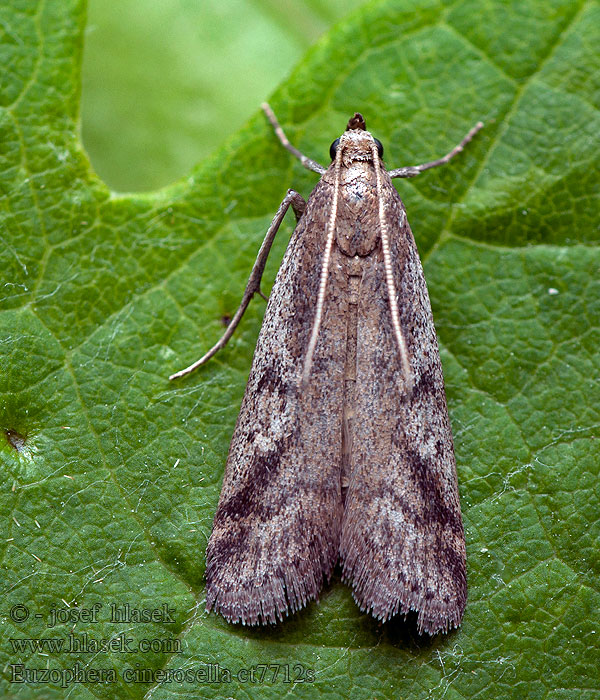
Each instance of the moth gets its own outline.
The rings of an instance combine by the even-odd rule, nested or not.
[[[460,508],[453,443],[436,334],[422,266],[402,202],[391,179],[409,177],[445,163],[461,151],[483,125],[480,121],[452,151],[438,161],[385,171],[382,144],[368,132],[361,113],[350,118],[345,132],[330,145],[331,164],[325,168],[292,147],[268,104],[262,107],[282,145],[321,177],[307,201],[289,189],[270,226],[255,263],[240,306],[219,342],[194,364],[169,378],[180,378],[205,362],[227,343],[254,294],[260,293],[260,282],[270,247],[290,205],[298,219],[268,302],[239,416],[229,451],[221,493],[206,554],[206,604],[229,621],[249,625],[276,623],[316,598],[338,563],[359,607],[381,621],[416,611],[418,633],[443,633],[461,624],[467,596],[465,542]]]

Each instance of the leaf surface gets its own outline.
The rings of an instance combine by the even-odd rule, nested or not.
[[[256,299],[228,347],[188,380],[170,385],[166,378],[210,347],[223,331],[223,318],[234,313],[264,233],[288,186],[308,195],[316,180],[280,147],[261,113],[180,183],[145,196],[115,196],[93,175],[78,137],[78,100],[84,20],[81,1],[14,3],[0,9],[4,74],[0,96],[1,284],[0,309],[0,493],[3,608],[2,695],[18,698],[278,697],[429,698],[542,698],[552,700],[597,697],[599,581],[598,460],[600,306],[597,159],[600,124],[600,7],[594,0],[512,3],[379,1],[355,14],[312,49],[270,101],[292,141],[308,155],[325,163],[329,146],[355,110],[384,145],[390,168],[431,160],[449,150],[479,118],[487,127],[453,164],[398,184],[424,262],[441,348],[455,441],[468,555],[469,601],[461,630],[429,641],[402,620],[381,627],[358,611],[347,588],[335,578],[315,604],[273,629],[248,630],[204,613],[204,554],[228,448],[265,305]],[[15,663],[27,668],[72,669],[78,662],[84,669],[113,669],[117,678],[105,683],[11,683]],[[70,652],[13,640],[68,639],[69,632],[99,639],[132,638],[127,649]],[[110,604],[174,611],[151,623],[110,622]],[[52,609],[88,610],[102,602],[97,622],[73,619],[52,626]],[[280,233],[265,273],[266,287],[273,281],[292,221]],[[195,676],[147,677],[126,680],[126,669],[190,670]],[[171,649],[138,650],[141,639],[170,639]]]

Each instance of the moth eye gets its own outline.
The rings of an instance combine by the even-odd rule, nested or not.
[[[379,157],[382,158],[383,156],[384,149],[382,143],[376,138],[374,138],[374,140],[377,146]]]
[[[339,138],[336,138],[331,145],[329,150],[330,156],[332,161],[335,160],[337,150],[340,140]]]

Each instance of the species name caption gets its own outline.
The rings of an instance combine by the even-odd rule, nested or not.
[[[251,625],[276,623],[316,598],[338,562],[360,608],[381,621],[416,611],[418,634],[446,632],[461,625],[467,597],[465,541],[459,499],[454,450],[436,334],[423,270],[403,204],[391,179],[412,177],[452,160],[484,125],[480,121],[445,157],[423,164],[386,171],[382,144],[368,132],[362,114],[356,113],[349,121],[345,132],[331,144],[329,168],[319,165],[291,145],[268,104],[261,105],[281,144],[321,178],[306,202],[296,191],[288,190],[265,236],[239,307],[219,341],[198,361],[169,377],[175,380],[197,369],[228,342],[254,294],[259,293],[261,278],[273,240],[290,205],[298,220],[270,294],[245,393],[228,454],[223,484],[206,553],[206,609],[219,612],[230,622]]]

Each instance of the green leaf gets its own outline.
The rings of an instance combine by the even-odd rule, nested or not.
[[[204,554],[228,447],[265,304],[256,299],[228,347],[192,378],[171,385],[166,376],[196,358],[223,333],[222,318],[234,313],[265,230],[288,185],[308,195],[316,180],[282,149],[260,113],[186,179],[165,190],[142,196],[115,196],[93,175],[78,138],[78,100],[84,20],[81,1],[14,3],[0,9],[4,74],[0,99],[0,186],[2,194],[0,333],[0,427],[2,555],[2,696],[12,698],[267,697],[438,698],[546,698],[553,700],[597,697],[599,581],[598,466],[600,302],[597,158],[600,127],[599,2],[391,1],[373,3],[328,34],[305,58],[271,100],[292,141],[310,156],[326,162],[328,147],[356,109],[385,146],[390,167],[426,161],[447,152],[479,118],[487,125],[465,152],[449,165],[398,185],[423,257],[442,353],[455,440],[468,551],[469,601],[461,629],[429,641],[400,619],[382,627],[360,612],[337,577],[324,591],[320,601],[273,629],[248,630],[203,612]],[[114,649],[68,653],[48,645],[35,651],[26,640],[65,640],[71,630],[80,639],[117,639]],[[173,611],[151,623],[110,622],[109,604]],[[72,670],[77,664],[86,677],[16,682],[29,669]],[[288,222],[271,255],[265,279],[272,282],[292,224]],[[153,676],[150,671],[194,671],[194,678]],[[52,608],[70,610],[71,620],[52,625]],[[89,673],[112,669],[117,677],[99,685]],[[94,604],[103,603],[96,620],[74,620]],[[141,640],[165,640],[163,649],[137,650]],[[119,650],[119,633],[132,642]]]

